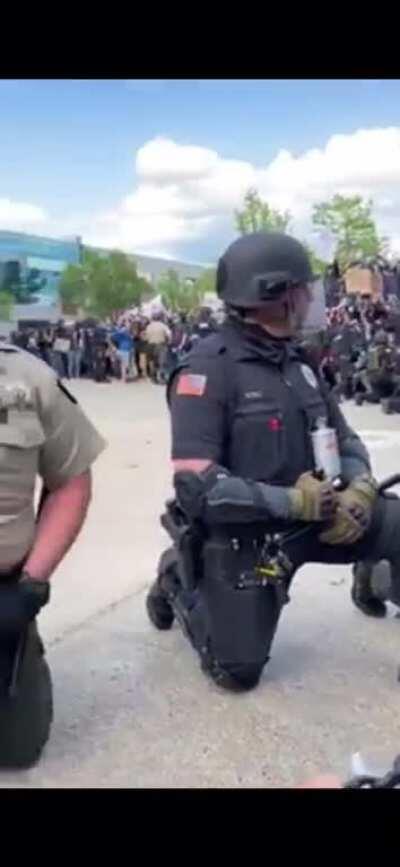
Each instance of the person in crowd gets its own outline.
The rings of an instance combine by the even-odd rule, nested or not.
[[[194,321],[192,332],[192,340],[203,339],[210,336],[212,334],[217,330],[213,318],[211,309],[205,306],[200,308],[199,312]]]
[[[109,343],[109,334],[107,329],[102,326],[98,325],[94,328],[93,335],[93,377],[96,383],[109,383],[110,381],[108,374],[109,368],[109,359],[108,355]]]
[[[149,375],[149,368],[148,347],[145,334],[149,321],[147,318],[143,317],[139,321],[138,335],[137,343],[138,347],[139,363],[138,367],[139,375],[145,380],[147,380]]]
[[[171,329],[163,322],[161,314],[155,314],[146,328],[143,336],[147,346],[147,354],[149,374],[153,382],[157,383],[163,380],[163,368],[165,357],[165,350],[171,339]]]
[[[63,322],[60,322],[57,327],[55,333],[55,337],[53,345],[53,358],[56,370],[60,378],[69,378],[68,363],[68,355],[70,350],[71,342],[69,334]]]
[[[38,358],[40,358],[40,353],[38,343],[38,333],[32,329],[28,334],[27,346],[26,348],[28,352]]]
[[[141,326],[139,318],[135,318],[132,323],[131,328],[131,333],[134,341],[133,360],[132,358],[133,363],[136,373],[137,378],[142,378],[143,374],[141,366],[142,343],[141,336]]]
[[[169,360],[171,372],[183,359],[186,353],[189,351],[191,344],[189,333],[184,317],[178,315],[174,317],[171,328],[171,339],[169,348],[170,352],[170,356]]]
[[[131,364],[131,355],[134,350],[134,340],[127,326],[124,324],[112,332],[111,338],[116,347],[120,363],[121,375],[122,381],[126,383],[129,381],[129,376]]]
[[[329,347],[324,349],[324,350],[320,366],[320,371],[321,375],[327,384],[330,390],[334,391],[338,385],[338,367],[334,352],[333,354]]]
[[[52,336],[51,331],[46,329],[39,329],[38,334],[38,346],[41,359],[51,367],[51,358]]]
[[[82,364],[86,377],[92,379],[94,378],[94,327],[85,327],[83,333],[83,355]]]
[[[70,379],[76,378],[80,378],[81,374],[81,369],[84,350],[84,337],[82,329],[77,326],[72,331],[70,337],[70,348],[68,354],[68,375]]]

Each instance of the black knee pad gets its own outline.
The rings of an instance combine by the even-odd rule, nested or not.
[[[204,605],[204,613],[211,652],[224,668],[233,672],[237,666],[250,666],[253,672],[263,666],[268,659],[270,649],[276,630],[282,606],[275,588],[271,585],[239,589],[238,584],[242,573],[254,567],[256,555],[253,548],[248,544],[236,550],[229,540],[213,540],[207,542],[204,548],[204,574],[201,586],[201,594]]]
[[[242,690],[249,690],[256,687],[260,679],[262,671],[263,665],[255,664],[237,664],[235,665],[231,665],[225,666],[225,669],[230,676],[234,679]],[[264,664],[268,661],[268,657],[263,663]]]

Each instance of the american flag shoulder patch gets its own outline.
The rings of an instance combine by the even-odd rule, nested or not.
[[[207,376],[198,374],[182,374],[179,380],[176,395],[191,396],[196,396],[200,397],[204,395],[207,381]]]

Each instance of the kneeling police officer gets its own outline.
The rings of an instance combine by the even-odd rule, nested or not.
[[[371,586],[375,565],[384,557],[391,562],[394,591],[400,597],[400,500],[379,495],[365,446],[346,422],[338,406],[295,338],[305,321],[312,299],[314,279],[305,249],[295,239],[280,233],[253,233],[235,241],[218,262],[217,293],[227,306],[227,317],[219,333],[198,342],[168,383],[172,428],[172,451],[176,500],[170,503],[162,520],[176,544],[161,556],[157,578],[146,599],[150,619],[158,629],[169,629],[176,615],[201,658],[202,668],[222,687],[242,691],[255,686],[267,661],[283,605],[287,602],[290,583],[297,569],[306,562],[357,563],[351,598],[368,615],[383,616],[386,604],[375,596]],[[339,479],[324,476],[313,445],[316,430],[336,434]]]
[[[52,719],[52,689],[50,673],[36,625],[36,617],[50,598],[49,579],[77,536],[84,522],[91,496],[91,465],[104,448],[105,443],[48,365],[20,349],[0,343],[0,745],[0,767],[29,767],[38,759],[49,736]],[[42,495],[36,515],[34,505],[35,484],[37,475],[42,479]]]

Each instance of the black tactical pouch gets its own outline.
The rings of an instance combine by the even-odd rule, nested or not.
[[[198,586],[202,572],[202,549],[204,541],[204,534],[196,522],[189,524],[182,510],[175,499],[170,499],[166,505],[166,510],[161,519],[161,523],[174,543],[178,556],[178,570],[182,586],[185,590],[192,591]]]

